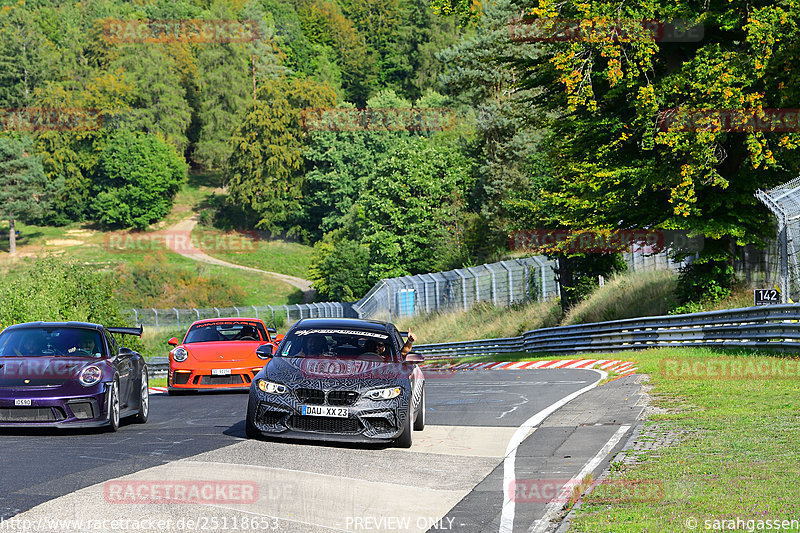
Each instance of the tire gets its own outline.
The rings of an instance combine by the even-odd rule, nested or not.
[[[403,425],[403,431],[400,436],[396,439],[395,443],[398,447],[405,448],[411,448],[413,441],[414,422],[412,421],[413,417],[413,412],[410,407]]]
[[[423,387],[422,394],[420,403],[420,407],[417,413],[417,416],[414,422],[413,427],[414,431],[420,431],[424,430],[425,426],[426,409],[425,392],[424,385]]]
[[[119,429],[120,421],[120,411],[119,388],[119,382],[115,379],[112,384],[109,395],[109,423],[107,427],[109,432],[115,432]]]
[[[146,367],[143,367],[140,383],[140,409],[134,419],[135,422],[142,424],[147,422],[149,415],[149,378]]]

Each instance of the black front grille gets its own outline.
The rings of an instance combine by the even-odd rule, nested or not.
[[[69,403],[69,407],[77,419],[88,419],[95,418],[94,407],[92,401],[71,401]]]
[[[201,377],[199,385],[229,385],[240,384],[244,383],[242,376],[238,374],[233,375],[219,376],[210,376],[206,375]]]
[[[188,372],[174,372],[173,375],[173,384],[178,385],[184,385],[188,383],[191,374]]]
[[[376,433],[385,433],[390,432],[395,430],[394,426],[390,421],[385,418],[371,418],[367,420]]]
[[[0,408],[0,421],[7,422],[53,422],[65,418],[51,408],[23,407],[10,407],[8,408]]]
[[[358,393],[354,391],[340,391],[336,390],[328,392],[328,404],[334,406],[348,406],[354,404],[358,398]]]
[[[302,388],[295,389],[295,394],[298,400],[304,404],[319,405],[323,405],[325,400],[325,395],[324,391],[318,389]]]
[[[361,430],[361,426],[357,418],[341,418],[293,415],[288,422],[293,429],[299,431],[327,433],[337,433],[341,434],[354,433],[359,433]]]
[[[260,422],[264,425],[270,425],[272,426],[280,424],[283,419],[287,413],[278,411],[273,411],[266,407],[262,406],[259,411],[258,418]]]

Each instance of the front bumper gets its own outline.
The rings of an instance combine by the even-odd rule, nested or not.
[[[108,388],[106,384],[87,388],[86,394],[76,395],[57,395],[51,390],[34,390],[16,389],[0,391],[0,427],[7,428],[34,427],[72,427],[76,428],[104,426],[108,424]],[[31,405],[17,405],[22,401]]]
[[[246,390],[250,388],[253,378],[260,370],[253,367],[236,367],[230,369],[230,375],[217,376],[212,374],[212,369],[182,368],[175,368],[171,366],[169,371],[167,384],[170,389],[185,391],[224,390]]]
[[[303,402],[299,401],[292,392],[282,395],[273,395],[265,393],[253,387],[251,389],[247,415],[253,426],[265,436],[274,437],[349,442],[365,442],[388,443],[393,441],[401,435],[406,417],[410,416],[407,390],[394,400],[371,400],[361,397],[351,405],[335,407],[347,407],[349,414],[347,418],[301,415]]]

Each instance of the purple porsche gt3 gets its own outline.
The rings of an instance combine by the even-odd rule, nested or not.
[[[36,322],[9,326],[0,335],[0,427],[85,427],[108,426],[111,431],[117,431],[121,418],[132,416],[139,424],[147,421],[149,410],[149,382],[146,362],[139,353],[118,344],[112,333],[141,336],[142,328],[109,328],[96,324],[76,322]]]

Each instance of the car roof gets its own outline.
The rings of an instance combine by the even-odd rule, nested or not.
[[[231,321],[235,322],[239,321],[243,321],[258,322],[263,324],[263,320],[259,318],[245,317],[221,317],[219,318],[210,318],[198,320],[192,323],[192,326],[199,324],[218,322],[222,322]]]
[[[92,323],[72,321],[66,322],[49,322],[39,321],[37,322],[29,322],[12,325],[7,327],[6,330],[37,328],[54,328],[59,327],[66,328],[95,330],[102,332],[103,326],[98,324]]]
[[[291,330],[310,328],[320,329],[321,328],[332,328],[359,329],[369,331],[377,331],[385,333],[390,331],[391,323],[371,320],[344,318],[309,318],[299,320],[292,326]]]

